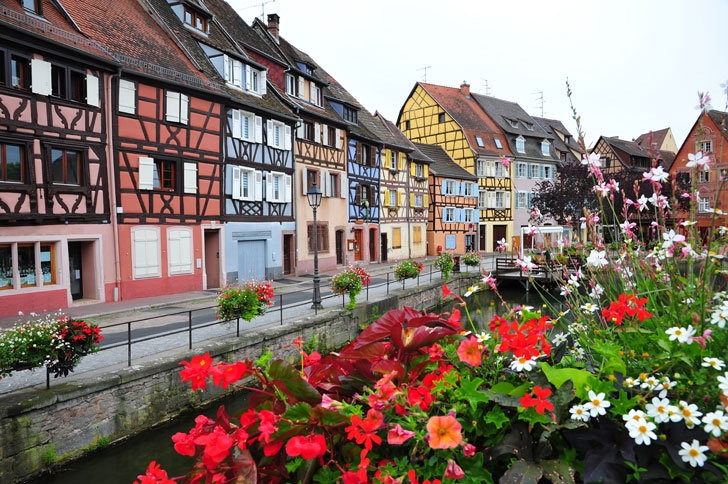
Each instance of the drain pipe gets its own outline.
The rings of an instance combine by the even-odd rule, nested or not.
[[[120,260],[119,239],[116,195],[117,195],[115,175],[114,167],[115,163],[113,145],[113,131],[114,127],[113,118],[114,107],[112,103],[113,80],[121,78],[122,68],[118,66],[117,73],[110,76],[109,82],[110,88],[106,90],[106,97],[105,101],[106,105],[107,131],[107,169],[109,174],[108,179],[110,199],[110,212],[114,243],[114,247],[115,283],[113,291],[113,299],[116,303],[121,299],[120,288],[121,277],[120,276]]]

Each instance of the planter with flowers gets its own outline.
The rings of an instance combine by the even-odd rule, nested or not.
[[[479,266],[481,258],[479,253],[473,251],[469,251],[460,258],[460,261],[467,266],[472,267]]]
[[[424,264],[412,260],[400,261],[396,266],[394,270],[395,276],[397,280],[413,279],[418,277],[424,266]]]
[[[361,292],[362,288],[370,283],[371,279],[364,269],[358,266],[353,266],[338,274],[332,278],[332,288],[334,292],[341,295],[348,294],[350,303],[347,305],[347,309],[353,309],[356,305],[356,296]]]
[[[434,264],[442,273],[442,277],[446,280],[448,280],[452,271],[454,267],[454,259],[451,253],[446,252],[442,252],[435,261]]]
[[[0,377],[10,376],[14,371],[39,368],[45,366],[54,377],[67,376],[79,362],[82,357],[94,352],[98,351],[98,344],[103,338],[97,325],[58,314],[49,314],[39,318],[19,323],[12,328],[0,333]]]
[[[230,320],[240,317],[239,318],[250,321],[256,317],[264,314],[269,306],[273,305],[272,300],[274,296],[274,292],[270,284],[266,283],[254,283],[245,284],[238,286],[229,286],[222,288],[217,297],[217,319]]]

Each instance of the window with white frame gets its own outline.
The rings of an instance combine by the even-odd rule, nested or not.
[[[170,122],[175,122],[184,124],[188,124],[189,114],[189,99],[187,95],[178,92],[170,91],[166,91],[166,120]]]
[[[456,195],[455,190],[455,181],[451,180],[445,180],[445,181],[444,185],[445,189],[444,195]]]
[[[710,209],[710,199],[707,197],[700,197],[699,200],[699,211],[702,212],[708,212]]]
[[[276,202],[283,200],[283,174],[272,174],[270,186],[271,186],[271,193],[268,200]]]
[[[519,191],[516,195],[516,208],[521,209],[523,209],[528,208],[527,197],[527,192],[523,191]]]
[[[480,177],[486,177],[487,175],[486,161],[484,160],[477,160],[477,175]]]
[[[296,96],[296,81],[294,76],[287,73],[286,78],[286,93],[293,96]]]
[[[398,191],[394,190],[390,190],[389,193],[389,199],[388,203],[390,207],[396,207],[398,204]]]
[[[135,279],[161,276],[160,257],[160,241],[158,228],[154,228],[134,227],[132,231],[133,276]]]
[[[505,192],[500,191],[496,191],[498,192],[495,192],[495,208],[500,209],[505,208]]]
[[[482,137],[479,135],[475,135],[476,142],[479,147],[484,147],[484,143]]]
[[[475,183],[463,182],[463,195],[466,197],[474,197],[474,193]]]
[[[247,64],[244,68],[246,72],[246,91],[251,92],[261,95],[266,95],[266,71],[260,71],[248,65]]]
[[[446,223],[454,223],[455,221],[455,208],[453,207],[446,207],[444,208],[443,221]]]
[[[487,198],[488,192],[484,190],[480,191],[479,192],[478,208],[484,209],[487,208]]]
[[[251,200],[254,198],[255,188],[255,170],[241,167],[240,170],[240,183],[241,189],[240,191],[241,199],[246,200]]]
[[[527,130],[532,131],[534,130],[534,127],[532,123],[523,122],[523,124],[526,128]]]
[[[541,145],[542,155],[545,156],[549,156],[550,154],[550,143],[547,141],[542,141]]]
[[[494,139],[495,144],[498,149],[502,149],[503,147],[500,138],[496,137]]]
[[[527,169],[528,165],[524,163],[516,163],[516,176],[520,178],[526,178],[527,176]]]
[[[516,148],[518,152],[524,153],[525,151],[525,139],[521,137],[520,137],[516,139]]]
[[[518,126],[517,122],[513,120],[506,118],[505,118],[509,125],[514,128],[517,128]]]
[[[424,178],[424,165],[419,163],[418,162],[415,166],[415,176],[418,178]]]
[[[699,183],[706,183],[710,182],[710,172],[708,171],[702,171],[702,170],[698,172]]]
[[[712,150],[712,141],[703,141],[699,143],[700,149],[701,152],[706,153],[710,153]]]
[[[236,138],[248,141],[255,141],[255,115],[245,111],[234,109],[236,110],[232,110],[232,136]]]
[[[417,208],[422,208],[423,206],[423,195],[421,194],[415,194],[414,197],[414,207]]]
[[[312,97],[311,102],[317,105],[318,106],[322,106],[322,95],[321,88],[318,86],[314,86],[312,92],[313,96]]]
[[[463,222],[468,223],[473,223],[474,219],[474,209],[466,208],[464,209],[463,210]]]
[[[136,84],[130,80],[120,79],[119,84],[119,90],[118,109],[120,113],[135,114],[136,110]]]
[[[192,230],[189,228],[170,228],[167,232],[168,271],[169,275],[188,274],[193,273],[193,247]]]
[[[224,57],[224,76],[227,83],[232,86],[243,90],[245,80],[243,75],[244,71],[244,66],[242,62],[226,55]]]
[[[529,178],[539,178],[540,176],[540,165],[536,164],[529,164]]]
[[[545,179],[552,179],[553,177],[553,167],[549,165],[544,165],[543,168],[543,174]]]
[[[267,172],[266,177],[266,201],[273,203],[291,203],[292,178],[290,175],[274,172]],[[255,197],[259,199],[261,197]]]
[[[291,128],[280,121],[268,120],[267,125],[267,144],[272,147],[284,150],[291,150]]]
[[[504,166],[502,162],[496,160],[495,165],[495,177],[500,178],[508,177],[507,176],[507,171]]]

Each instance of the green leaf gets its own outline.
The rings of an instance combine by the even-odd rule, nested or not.
[[[299,401],[305,401],[313,404],[317,404],[321,402],[321,396],[316,389],[303,379],[299,371],[292,366],[289,362],[280,359],[272,362],[269,371],[269,376],[273,383],[283,392]]]
[[[542,469],[535,464],[524,460],[517,460],[503,475],[499,481],[499,484],[537,484],[543,474]]]
[[[565,462],[557,460],[548,460],[539,462],[540,467],[543,469],[543,476],[555,484],[575,484],[575,470]]]
[[[530,382],[526,382],[512,389],[508,394],[517,397],[522,397],[529,389],[530,391],[531,386]]]
[[[341,471],[335,470],[333,465],[329,467],[324,467],[318,470],[314,476],[313,481],[320,484],[334,484],[338,482],[341,476]]]
[[[459,464],[467,476],[467,482],[474,484],[495,484],[492,475],[485,467],[486,467],[483,462],[483,453],[478,453],[470,458],[459,461]]]
[[[476,410],[479,402],[488,403],[489,397],[484,392],[479,389],[480,385],[483,383],[483,379],[479,378],[471,380],[463,374],[460,384],[459,392],[462,399],[467,400],[473,410]]]
[[[575,389],[578,397],[584,400],[588,394],[586,388],[589,378],[593,378],[593,375],[586,370],[582,369],[568,368],[557,369],[545,362],[538,363],[541,367],[549,382],[558,389],[567,381],[572,380]]]
[[[607,360],[602,364],[602,371],[608,373],[619,372],[623,374],[626,373],[626,367],[623,358],[618,354],[621,349],[621,346],[613,342],[608,341],[596,341],[591,344],[591,348]]]
[[[491,392],[496,393],[508,394],[512,391],[514,387],[511,383],[505,382],[501,382],[494,385],[492,386],[490,390]]]
[[[511,420],[504,414],[502,410],[499,406],[495,406],[492,410],[485,414],[485,422],[495,425],[498,429],[502,428],[503,424]]]
[[[614,414],[620,416],[628,413],[630,409],[634,408],[637,404],[637,398],[630,398],[625,390],[620,390],[618,394],[618,398],[610,401],[612,409],[611,407],[610,411]]]
[[[303,460],[300,456],[298,457],[293,458],[295,459],[289,461],[285,464],[286,470],[290,473],[295,473],[304,461]]]
[[[284,418],[288,419],[293,421],[302,423],[309,422],[311,413],[311,406],[306,403],[297,403],[297,404],[289,408],[287,412],[284,414]]]
[[[550,416],[550,413],[539,414],[534,408],[529,408],[519,414],[518,418],[529,423],[530,425],[534,425],[538,423],[545,425],[549,424],[553,422]]]
[[[350,418],[347,416],[332,410],[318,406],[313,409],[311,416],[323,424],[327,426],[338,426],[349,422]]]

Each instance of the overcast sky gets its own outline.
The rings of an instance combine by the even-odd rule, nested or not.
[[[573,99],[582,120],[590,146],[601,134],[630,140],[647,131],[671,127],[679,148],[696,118],[697,91],[710,91],[713,108],[725,111],[726,95],[719,86],[728,80],[728,0],[509,1],[505,2],[450,0],[276,0],[265,5],[265,13],[279,13],[282,36],[315,59],[371,112],[378,110],[394,122],[414,83],[425,78],[422,68],[428,65],[426,82],[456,87],[466,80],[475,93],[488,94],[520,104],[530,115],[541,116],[540,91],[544,100],[544,116],[562,120],[572,134],[576,131],[566,94],[567,76],[574,92]],[[229,0],[248,23],[261,14],[260,0]]]

